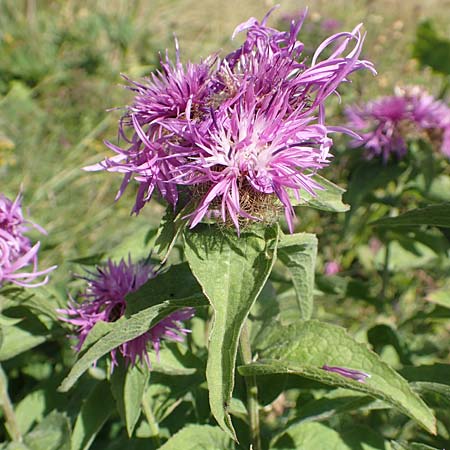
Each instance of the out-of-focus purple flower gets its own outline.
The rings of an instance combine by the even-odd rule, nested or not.
[[[21,205],[22,197],[20,193],[13,202],[1,193],[0,196],[0,287],[7,281],[22,287],[36,287],[46,284],[48,280],[47,274],[56,268],[55,266],[39,271],[38,268],[38,254],[40,243],[38,242],[33,246],[30,240],[25,234],[30,228],[34,228],[45,234],[45,230],[31,222],[24,220]],[[36,279],[45,275],[41,281],[36,281]]]
[[[334,261],[330,261],[325,264],[325,275],[332,276],[330,275],[335,275],[341,271],[341,267],[339,263],[338,262],[333,260]]]
[[[75,326],[77,341],[75,348],[79,352],[88,335],[96,323],[100,321],[107,322],[113,322],[117,320],[125,313],[126,305],[126,295],[137,290],[147,281],[157,275],[153,267],[149,265],[133,264],[130,258],[127,263],[123,258],[118,264],[109,259],[105,266],[97,268],[96,272],[90,272],[90,277],[85,278],[89,284],[86,290],[81,296],[82,304],[70,299],[68,308],[58,310],[62,320]],[[191,331],[182,327],[182,321],[190,319],[196,311],[192,308],[185,308],[174,312],[163,319],[145,333],[121,345],[110,352],[112,364],[112,368],[118,365],[117,350],[121,354],[127,364],[135,365],[138,359],[150,366],[150,361],[147,347],[150,342],[158,354],[160,347],[160,343],[162,339],[182,342],[185,334]]]
[[[324,365],[322,369],[326,371],[336,373],[347,378],[349,378],[359,382],[364,383],[366,379],[371,377],[371,375],[364,372],[358,370],[340,367]]]
[[[163,70],[141,83],[129,81],[136,97],[121,121],[118,134],[127,142],[126,148],[106,143],[117,155],[86,169],[119,172],[125,174],[119,197],[132,177],[139,182],[139,188],[133,212],[137,213],[156,191],[172,205],[177,205],[180,191],[187,191],[196,209],[189,217],[191,228],[205,217],[216,217],[239,228],[242,221],[264,221],[281,207],[292,232],[294,212],[290,198],[300,199],[304,192],[314,196],[321,187],[311,179],[313,174],[330,163],[331,133],[351,131],[345,128],[326,126],[324,101],[356,70],[368,69],[375,73],[371,62],[359,59],[364,38],[358,26],[351,31],[333,35],[320,44],[308,64],[303,54],[304,44],[297,39],[305,14],[292,22],[287,32],[266,26],[270,12],[261,22],[252,17],[236,28],[232,36],[245,31],[247,35],[243,44],[222,59],[214,55],[202,63],[181,65],[177,51],[177,61],[173,65],[167,56],[161,64]],[[127,129],[131,129],[131,138],[127,134]]]
[[[412,139],[425,138],[440,148],[445,155],[450,156],[450,108],[443,102],[436,99],[419,86],[404,88],[397,88],[394,96],[387,96],[368,103],[364,107],[355,106],[347,108],[346,112],[350,128],[361,132],[362,140],[353,140],[352,145],[356,147],[364,145],[368,158],[381,157],[385,163],[392,157],[400,159],[406,155],[408,141]]]

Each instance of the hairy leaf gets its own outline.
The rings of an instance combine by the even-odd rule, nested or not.
[[[222,429],[228,430],[235,439],[235,435],[229,412],[230,403],[234,384],[234,376],[236,356],[241,330],[251,308],[262,289],[268,277],[275,259],[277,232],[277,228],[272,227],[265,230],[244,232],[239,237],[234,230],[219,230],[214,227],[202,226],[184,234],[186,256],[193,273],[201,285],[214,310],[214,322],[210,336],[207,369],[207,376],[211,410]]]
[[[315,181],[324,189],[322,190],[316,190],[316,195],[314,196],[304,191],[302,191],[300,199],[296,199],[294,195],[289,195],[293,206],[308,206],[317,209],[330,212],[344,212],[349,210],[350,206],[344,203],[342,199],[345,190],[331,182],[325,178],[317,174],[316,174],[311,177]]]
[[[173,436],[162,446],[161,445],[160,450],[232,450],[235,448],[233,443],[227,434],[219,428],[217,427],[206,425],[188,425]]]
[[[297,234],[281,236],[278,249],[278,257],[281,261],[288,269],[292,277],[292,281],[296,292],[299,313],[299,317],[303,319],[307,319],[311,318],[313,307],[314,275],[318,243],[315,235],[306,233],[299,233]]]
[[[446,228],[450,228],[450,203],[446,202],[412,210],[395,217],[389,217],[383,218],[371,223],[373,226],[382,227],[406,227],[426,225],[435,226]]]
[[[239,368],[239,372],[244,375],[252,375],[276,373],[285,373],[296,374],[332,385],[343,387],[365,393],[385,401],[415,420],[426,429],[432,433],[436,433],[436,424],[432,412],[402,377],[385,363],[365,345],[357,342],[340,327],[313,320],[300,322],[285,327],[275,326],[268,330],[265,336],[261,338],[257,348],[260,359],[256,362]],[[371,375],[363,383],[322,369],[324,365],[353,369],[361,371]]]
[[[24,437],[24,442],[30,450],[71,450],[70,437],[71,430],[69,421],[65,414],[55,411],[54,411],[46,417],[29,433]]]
[[[105,380],[97,384],[85,400],[77,417],[71,439],[71,450],[87,450],[106,421],[113,411],[115,406],[109,385]]]
[[[356,449],[361,450],[386,450],[385,442],[381,436],[364,427],[353,427],[349,432],[341,434],[324,425],[317,423],[303,423],[298,425],[291,427],[272,442],[270,449],[275,450],[309,449],[313,450],[352,450]]]
[[[120,415],[126,426],[128,436],[131,437],[134,429],[141,413],[141,402],[150,374],[148,366],[144,364],[126,367],[122,361],[118,368],[116,367],[111,377],[111,390],[116,401],[116,405]]]

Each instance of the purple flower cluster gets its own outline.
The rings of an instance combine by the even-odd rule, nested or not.
[[[75,326],[78,340],[75,349],[80,351],[88,335],[96,323],[100,321],[107,322],[113,322],[119,319],[125,312],[127,294],[137,291],[145,282],[157,275],[153,267],[149,265],[133,264],[129,258],[128,263],[122,259],[118,264],[109,259],[104,267],[98,267],[96,272],[90,273],[91,278],[86,278],[88,285],[87,289],[81,296],[83,302],[79,303],[71,299],[68,308],[57,310],[63,315],[60,319]],[[121,345],[110,352],[112,364],[112,368],[118,365],[117,352],[118,350],[127,364],[136,364],[137,360],[150,364],[147,348],[147,343],[152,343],[154,350],[159,353],[161,339],[165,339],[182,342],[185,334],[190,332],[182,326],[182,321],[190,319],[196,311],[192,308],[185,308],[174,312],[163,319],[145,333]]]
[[[346,112],[351,128],[362,132],[362,140],[356,140],[352,143],[355,147],[364,146],[367,151],[368,158],[381,157],[384,162],[388,161],[391,156],[400,159],[406,155],[408,140],[420,138],[426,139],[440,148],[443,154],[450,158],[450,109],[444,102],[437,100],[427,92],[418,86],[397,89],[393,96],[387,96],[368,103],[362,107],[355,106],[347,108]]]
[[[324,102],[353,71],[366,68],[375,73],[372,63],[359,59],[364,38],[358,25],[354,30],[333,35],[320,45],[308,64],[302,53],[305,45],[297,39],[303,20],[292,21],[289,31],[280,31],[267,26],[268,14],[260,24],[254,17],[237,27],[233,35],[246,31],[247,36],[242,46],[221,59],[216,54],[198,64],[180,63],[178,47],[176,62],[172,64],[167,55],[161,62],[161,70],[141,82],[128,80],[136,98],[120,121],[119,134],[126,144],[123,148],[107,141],[107,146],[117,154],[87,169],[124,173],[124,180],[117,196],[121,195],[132,177],[140,184],[133,212],[138,213],[156,190],[167,202],[175,206],[182,191],[188,192],[195,207],[188,217],[192,228],[205,218],[214,217],[239,229],[243,221],[264,221],[271,212],[283,208],[289,227],[292,232],[294,212],[290,198],[299,199],[304,191],[313,196],[322,187],[311,178],[314,173],[330,163],[331,133],[348,129],[326,126]],[[323,58],[324,49],[328,56]]]
[[[25,220],[24,219],[21,207],[21,201],[22,197],[20,193],[13,202],[1,193],[0,195],[0,287],[6,282],[10,282],[22,287],[35,287],[43,285],[48,281],[47,274],[56,268],[55,266],[39,271],[38,268],[38,254],[40,243],[38,242],[33,246],[30,240],[25,234],[32,227],[46,235],[45,231],[37,225]],[[46,276],[40,281],[35,280],[44,275]]]

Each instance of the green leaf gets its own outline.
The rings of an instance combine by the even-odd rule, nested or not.
[[[83,265],[93,266],[97,265],[101,263],[105,255],[104,251],[103,253],[98,253],[70,260],[69,261],[69,262],[78,264]]]
[[[19,324],[23,319],[24,318],[14,318],[5,316],[1,314],[0,315],[0,327],[11,326]]]
[[[165,347],[161,348],[158,354],[153,352],[149,354],[152,373],[157,372],[169,375],[191,375],[197,372],[197,366],[203,364],[203,362],[199,360],[189,351],[182,355],[179,350],[179,345],[175,343],[167,343]]]
[[[126,297],[127,305],[125,316],[129,317],[133,314],[147,307],[157,305],[167,300],[173,300],[182,299],[195,296],[201,294],[201,288],[197,281],[192,274],[187,263],[184,263],[171,266],[169,270],[160,274],[147,282],[136,291],[130,294]]]
[[[345,190],[319,175],[315,174],[311,178],[321,186],[322,186],[323,190],[316,190],[316,196],[313,196],[306,191],[302,191],[300,200],[296,199],[294,195],[290,195],[290,199],[293,206],[308,206],[317,209],[330,212],[344,212],[349,210],[350,206],[342,202],[342,197],[345,191]]]
[[[164,445],[160,447],[160,450],[234,450],[235,448],[233,443],[227,434],[219,428],[217,427],[206,425],[188,425],[182,429],[168,440]]]
[[[111,389],[116,402],[117,408],[122,419],[125,422],[128,436],[131,437],[134,429],[141,413],[141,403],[144,392],[148,382],[150,373],[147,365],[143,364],[126,367],[122,360],[118,368],[116,367],[111,377]]]
[[[15,412],[20,432],[24,434],[29,431],[29,430],[35,422],[42,419],[46,410],[47,404],[46,391],[42,389],[39,389],[30,393],[15,406]]]
[[[275,438],[270,447],[271,450],[291,450],[296,449],[303,450],[352,450],[356,449],[361,450],[386,450],[385,442],[382,437],[365,427],[361,427],[355,426],[347,432],[341,434],[322,424],[318,423],[303,423],[289,428],[286,432]]]
[[[327,420],[334,415],[356,410],[360,408],[365,407],[374,402],[372,397],[346,389],[335,389],[317,399],[312,400],[301,406],[298,413],[293,420],[289,422],[289,426],[302,422],[319,421]]]
[[[392,449],[393,450],[441,450],[434,447],[432,447],[421,443],[403,442],[391,441]]]
[[[65,415],[57,411],[53,411],[29,433],[24,438],[24,442],[30,450],[71,450],[70,441],[70,437],[71,433],[69,420]]]
[[[450,378],[448,375],[450,372],[450,364],[435,363],[435,364],[416,366],[409,366],[403,367],[400,371],[401,375],[405,377],[409,381],[416,381],[433,382],[441,384],[450,385]]]
[[[269,275],[275,259],[277,235],[277,228],[271,227],[264,230],[243,232],[238,237],[235,230],[221,230],[214,227],[200,226],[184,234],[186,257],[193,273],[202,287],[204,292],[214,309],[214,322],[210,335],[207,369],[207,374],[211,411],[222,429],[227,430],[236,438],[229,413],[229,409],[234,383],[234,374],[238,342],[242,327],[252,306],[262,289]]]
[[[0,444],[0,450],[31,450],[29,447],[22,443],[18,442],[8,442],[10,443],[6,443]]]
[[[443,384],[436,383],[430,382],[415,382],[410,384],[416,393],[417,392],[425,401],[430,407],[435,408],[442,408],[446,410],[450,410],[450,386]]]
[[[426,299],[431,302],[447,308],[450,308],[450,285],[446,286],[443,287],[443,288],[435,290],[431,292],[427,295]]]
[[[189,213],[189,210],[193,207],[189,204],[178,213],[174,213],[171,206],[168,207],[165,214],[162,219],[156,235],[153,251],[162,259],[162,263],[166,261],[180,233],[186,225],[186,219],[182,219]]]
[[[0,348],[0,361],[4,361],[12,358],[41,344],[47,340],[50,335],[47,329],[38,318],[31,315],[17,325],[11,326],[2,326],[2,345]]]
[[[170,270],[147,282],[137,291],[127,296],[127,308],[124,316],[115,322],[110,323],[107,327],[103,327],[97,332],[98,339],[90,345],[77,361],[68,375],[63,381],[59,389],[63,392],[69,390],[80,376],[98,359],[123,343],[133,339],[143,334],[165,317],[178,309],[185,307],[199,307],[208,304],[199,290],[199,286],[189,271],[187,264],[174,265]]]
[[[426,225],[446,228],[450,228],[450,202],[446,202],[409,211],[396,217],[388,217],[380,219],[371,223],[371,225],[378,227],[406,227]]]
[[[71,440],[71,450],[87,450],[90,446],[98,433],[108,418],[114,410],[115,406],[109,385],[106,381],[97,384],[93,389],[82,405],[80,412],[76,420]]]
[[[352,171],[350,180],[344,198],[344,200],[350,204],[353,212],[357,207],[363,203],[368,194],[381,187],[385,187],[391,180],[396,180],[404,170],[397,163],[393,164],[385,165],[378,161],[374,161],[370,162],[364,161]]]
[[[318,242],[315,235],[306,233],[300,233],[291,235],[281,235],[278,248],[278,257],[283,264],[287,267],[291,275],[293,284],[296,292],[299,312],[299,317],[303,319],[308,319],[312,316],[313,304],[314,278]]]
[[[377,354],[368,349],[367,345],[356,342],[343,328],[314,320],[302,321],[285,327],[275,326],[267,330],[266,335],[261,337],[256,349],[260,358],[257,362],[244,366],[239,367],[239,372],[245,376],[275,373],[286,373],[295,374],[316,380],[331,385],[343,387],[364,393],[380,399],[392,405],[416,421],[431,433],[436,433],[436,424],[432,412],[402,377],[379,358]],[[335,373],[323,370],[324,365],[355,369],[370,374],[370,378],[366,379],[364,383],[353,380]]]
[[[367,333],[368,340],[375,352],[381,355],[381,352],[385,346],[392,346],[396,351],[402,364],[407,365],[411,364],[410,352],[405,342],[401,338],[399,334],[389,325],[385,324],[379,324],[370,328]]]

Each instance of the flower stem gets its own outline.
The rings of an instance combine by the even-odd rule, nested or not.
[[[159,449],[160,445],[161,447],[161,442],[159,432],[159,427],[154,415],[151,407],[144,393],[142,400],[142,405],[145,417],[150,428],[152,434],[152,438]]]
[[[256,381],[256,376],[249,376],[245,378],[247,393],[247,406],[249,417],[249,423],[252,446],[253,450],[261,450],[260,431],[259,408],[257,395],[258,393]],[[240,353],[243,364],[249,364],[252,362],[252,358],[250,342],[247,325],[245,322],[240,337]]]
[[[0,367],[0,405],[2,408],[5,416],[6,428],[13,442],[22,442],[22,437],[12,405],[8,394],[6,376],[1,366]]]
[[[382,278],[381,298],[384,300],[386,295],[387,288],[389,283],[389,270],[390,248],[390,242],[388,241],[385,246],[385,251],[384,264]]]

